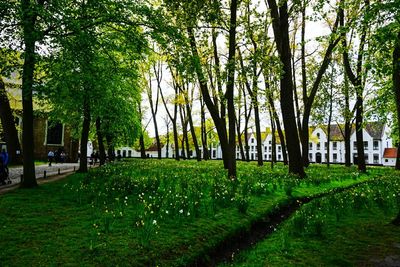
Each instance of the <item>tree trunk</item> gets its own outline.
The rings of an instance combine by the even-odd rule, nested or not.
[[[397,119],[398,127],[398,136],[400,136],[400,31],[399,31],[396,42],[395,43],[395,47],[393,53],[393,89],[395,94],[396,100]],[[397,156],[395,168],[396,170],[400,170],[400,140],[397,147]],[[398,216],[399,220],[399,225],[400,223],[400,211]]]
[[[192,53],[195,63],[194,65],[203,99],[207,107],[214,122],[220,142],[223,156],[224,168],[227,169],[231,166],[228,148],[228,135],[226,127],[226,121],[219,116],[219,112],[216,104],[212,100],[208,90],[208,86],[206,81],[201,67],[200,58],[198,54],[196,41],[194,35],[193,28],[188,27],[187,30],[189,38]]]
[[[87,146],[89,134],[91,118],[90,111],[90,106],[86,96],[83,105],[83,116],[82,131],[81,135],[80,152],[80,163],[79,170],[77,171],[84,173],[88,171],[87,164]]]
[[[362,31],[358,51],[356,69],[356,74],[353,73],[350,62],[349,56],[347,50],[347,45],[346,34],[343,30],[341,33],[341,38],[344,49],[343,50],[343,61],[347,77],[356,89],[356,128],[357,152],[357,156],[358,170],[361,172],[366,172],[365,156],[364,149],[363,133],[362,129],[363,119],[363,92],[364,86],[362,76],[363,76],[362,69],[363,62],[364,48],[366,41],[367,23],[365,22],[362,26]],[[341,8],[339,12],[340,22],[341,26],[345,26],[344,23],[344,13]],[[364,0],[367,11],[369,8],[369,0]]]
[[[298,133],[296,125],[293,98],[293,88],[291,62],[291,52],[289,42],[289,33],[288,10],[287,2],[280,3],[279,10],[275,0],[268,0],[269,6],[273,20],[272,19],[275,40],[282,65],[281,88],[280,92],[281,108],[282,112],[289,158],[289,172],[303,177],[305,176]],[[307,126],[303,125],[303,129]]]
[[[14,117],[11,110],[7,94],[4,83],[0,76],[0,116],[1,122],[3,129],[6,145],[7,143],[7,151],[10,157],[10,164],[22,164],[21,153],[17,154],[17,151],[21,152],[20,143],[18,137],[18,132],[15,125],[14,121]]]
[[[32,188],[37,186],[35,174],[34,157],[34,144],[33,140],[34,136],[33,127],[33,110],[32,95],[33,79],[35,67],[35,48],[36,36],[35,25],[37,17],[37,13],[36,13],[32,3],[30,0],[21,0],[23,35],[23,42],[25,46],[24,53],[24,59],[22,79],[22,94],[23,116],[22,153],[23,151],[23,178],[20,186],[24,188]]]
[[[147,158],[146,157],[145,147],[144,140],[144,136],[142,131],[139,138],[140,147],[141,157],[143,159]]]
[[[271,143],[271,169],[273,169],[274,165],[274,164],[276,161],[276,143],[275,130],[275,126],[273,114],[271,108],[272,107],[269,107],[269,111],[271,127],[271,134],[272,138]]]
[[[201,161],[201,153],[199,147],[195,130],[193,123],[192,115],[191,112],[192,112],[189,104],[186,104],[187,113],[190,129],[190,130],[192,137],[193,143],[196,153],[196,157],[197,161]]]
[[[333,90],[334,74],[334,70],[332,66],[331,82],[330,86],[329,103],[329,114],[328,118],[327,137],[327,146],[328,144],[327,151],[327,159],[326,159],[328,169],[330,166],[330,148],[331,130],[331,125],[333,110]]]
[[[209,156],[207,144],[207,135],[206,126],[205,115],[204,104],[201,98],[201,133],[203,153],[203,158],[204,160],[208,160],[209,158]]]
[[[284,165],[286,165],[288,164],[288,160],[286,150],[286,144],[285,139],[281,126],[278,114],[277,114],[274,103],[272,93],[268,93],[267,96],[268,101],[270,106],[272,115],[275,121],[276,126],[276,130],[278,131],[279,138],[281,142],[281,144],[283,160]],[[269,84],[267,81],[265,84],[266,88],[269,88]]]
[[[350,107],[349,86],[347,77],[345,74],[345,83],[344,87],[345,91],[344,90],[345,102],[345,119],[344,132],[345,152],[345,166],[350,168],[351,164],[351,139],[350,141],[351,135],[351,128]]]
[[[114,148],[113,139],[111,135],[107,134],[106,136],[107,146],[108,147],[107,152],[109,159],[109,161],[114,161],[115,157],[114,156]]]
[[[101,121],[100,117],[97,117],[96,120],[96,129],[98,144],[99,148],[100,166],[105,164],[106,155],[105,154],[105,149],[104,145],[103,136],[101,128]]]
[[[179,146],[178,133],[176,120],[172,120],[173,128],[174,141],[175,151],[175,160],[179,161],[180,160],[179,151]]]

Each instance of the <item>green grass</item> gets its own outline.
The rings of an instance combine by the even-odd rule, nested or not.
[[[386,174],[387,176],[353,189],[349,191],[317,199],[303,206],[273,234],[252,248],[237,255],[232,264],[225,263],[220,266],[375,266],[383,263],[386,257],[394,256],[400,262],[400,228],[391,224],[400,207],[400,194],[398,190],[400,186],[400,173],[391,172]]]
[[[0,196],[0,248],[0,265],[5,266],[43,265],[124,266],[183,266],[208,253],[221,241],[248,227],[254,221],[275,209],[277,205],[285,204],[293,197],[310,196],[336,188],[375,179],[393,174],[389,169],[373,168],[368,174],[360,175],[353,169],[346,169],[340,166],[332,166],[329,171],[323,166],[312,166],[308,171],[308,177],[302,181],[288,174],[285,166],[279,164],[272,170],[267,166],[259,168],[253,163],[238,163],[238,182],[232,182],[227,179],[221,162],[217,161],[199,163],[192,161],[176,162],[172,160],[131,160],[131,161],[92,170],[88,175],[78,174],[73,175],[64,180],[43,185],[33,190],[19,190]]]

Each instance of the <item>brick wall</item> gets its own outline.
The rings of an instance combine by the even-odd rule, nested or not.
[[[47,119],[45,118],[36,117],[34,120],[34,153],[35,159],[42,160],[47,160],[47,155],[49,150],[56,151],[60,148],[64,149],[65,153],[68,153],[69,161],[76,162],[78,158],[79,142],[71,137],[71,131],[68,126],[64,126],[64,142],[63,146],[61,145],[46,145],[46,138],[47,122],[46,124]]]

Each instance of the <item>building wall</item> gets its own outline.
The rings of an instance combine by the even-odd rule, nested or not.
[[[76,162],[78,158],[79,141],[74,140],[71,136],[71,131],[69,127],[64,126],[63,143],[62,145],[47,145],[46,142],[47,123],[47,119],[38,117],[34,119],[34,155],[35,159],[42,160],[47,160],[47,155],[49,150],[56,151],[60,148],[62,148],[68,156],[70,162]]]

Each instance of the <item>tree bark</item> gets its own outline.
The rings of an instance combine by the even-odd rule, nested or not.
[[[158,159],[162,159],[161,150],[161,144],[158,129],[157,119],[156,116],[158,111],[159,93],[161,90],[161,81],[162,77],[161,68],[160,64],[157,69],[155,64],[154,63],[153,68],[153,69],[155,73],[157,82],[157,94],[155,103],[153,103],[151,80],[151,78],[149,82],[149,89],[147,93],[149,100],[154,127],[155,131],[155,135],[157,147],[158,155]]]
[[[139,138],[140,150],[141,154],[141,158],[144,159],[146,158],[145,146],[144,141],[144,136],[142,131]]]
[[[395,43],[395,47],[393,53],[393,89],[395,94],[396,100],[397,119],[398,127],[398,135],[400,138],[400,31],[399,31],[396,42]],[[397,155],[395,168],[396,170],[400,170],[400,140],[397,146]],[[400,211],[398,216],[399,220],[399,225],[400,223]]]
[[[96,120],[96,131],[98,143],[99,149],[99,154],[100,166],[104,165],[106,156],[105,153],[105,149],[104,145],[103,136],[101,128],[101,121],[100,117],[97,117]]]
[[[80,152],[80,163],[79,170],[77,171],[84,173],[88,171],[87,164],[87,146],[89,134],[91,118],[90,109],[90,105],[88,100],[86,96],[83,105],[83,116],[82,131],[81,135]]]
[[[22,135],[23,161],[23,177],[20,186],[24,188],[32,188],[37,186],[35,174],[34,157],[34,144],[33,139],[34,135],[33,130],[33,109],[32,96],[33,78],[35,66],[35,45],[37,34],[35,27],[37,16],[34,5],[30,0],[21,0],[21,1],[23,36],[23,42],[25,46],[24,53],[24,59],[22,79],[22,94],[23,116],[23,131]]]
[[[21,149],[20,144],[18,137],[18,132],[14,123],[14,119],[8,98],[7,93],[5,89],[5,84],[0,76],[0,117],[5,139],[7,146],[7,151],[10,157],[10,164],[22,164],[21,154]],[[18,155],[17,152],[18,151],[20,152]]]
[[[201,137],[202,141],[203,157],[204,160],[208,160],[209,158],[209,156],[207,144],[207,133],[206,128],[205,111],[204,106],[205,104],[201,98]]]
[[[187,102],[186,107],[189,124],[190,130],[192,137],[193,143],[196,153],[196,157],[197,161],[201,161],[201,153],[199,147],[195,130],[193,123],[193,121],[192,116],[191,111],[192,113],[190,105]]]
[[[289,42],[289,24],[288,7],[286,1],[282,2],[278,8],[275,0],[268,0],[269,7],[271,11],[273,28],[276,43],[279,56],[282,63],[282,70],[280,94],[282,112],[289,158],[289,172],[300,176],[301,177],[305,177],[305,175],[300,148],[299,137],[296,124],[293,100],[293,87],[292,80],[291,57],[291,52]],[[303,125],[303,129],[307,126]]]
[[[278,131],[278,135],[281,142],[281,144],[283,160],[284,165],[286,165],[288,164],[288,160],[286,150],[286,146],[285,137],[283,133],[283,131],[281,127],[280,120],[275,108],[275,104],[274,104],[272,92],[268,92],[267,95],[268,102],[271,109],[271,112],[273,117],[275,121],[276,129]],[[270,86],[268,82],[265,83],[265,89],[266,87],[269,91]],[[266,77],[267,77],[265,74],[263,75]]]

